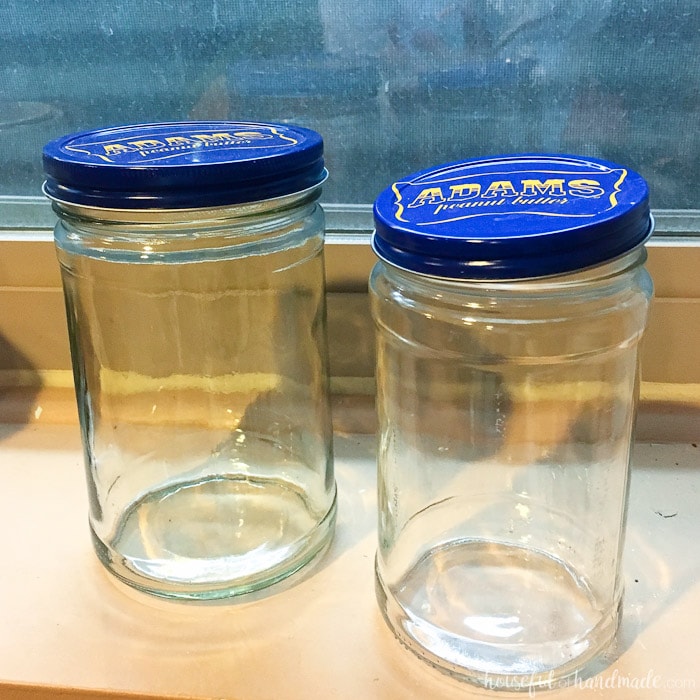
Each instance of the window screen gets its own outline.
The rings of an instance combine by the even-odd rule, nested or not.
[[[651,183],[654,208],[698,208],[700,159],[700,10],[697,0],[429,0],[259,0],[252,2],[225,0],[4,0],[0,6],[0,195],[40,195],[42,144],[67,132],[122,123],[215,118],[288,121],[310,126],[324,134],[330,177],[323,200],[334,203],[368,203],[393,179],[414,170],[465,157],[521,151],[557,151],[609,158],[638,169]]]

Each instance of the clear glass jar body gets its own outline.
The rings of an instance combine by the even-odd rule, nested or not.
[[[645,326],[652,285],[643,265],[645,253],[642,247],[611,263],[573,275],[507,283],[448,281],[403,271],[379,261],[370,282],[373,313],[378,329],[378,403],[380,442],[378,462],[379,544],[376,563],[378,600],[383,614],[398,638],[415,653],[442,669],[486,687],[527,689],[570,677],[589,663],[612,640],[618,625],[622,595],[620,564],[625,525],[629,458],[638,389],[638,342]]]
[[[323,212],[316,203],[317,190],[275,201],[210,210],[131,212],[57,207],[60,218],[54,234],[62,272],[89,493],[90,522],[95,548],[103,564],[125,582],[156,595],[205,599],[250,592],[284,578],[310,561],[332,537],[335,515],[335,487],[332,462],[332,434],[329,410],[323,267]]]

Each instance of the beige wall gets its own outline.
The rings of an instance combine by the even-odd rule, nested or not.
[[[51,241],[0,241],[0,370],[69,370],[70,363],[59,271]],[[700,383],[700,273],[700,245],[652,243],[649,247],[649,269],[655,282],[655,298],[643,349],[643,379],[648,382],[682,384]],[[372,377],[373,372],[373,330],[366,292],[366,280],[375,258],[367,245],[330,243],[326,248],[328,285],[329,333],[332,373],[335,377],[350,378]]]

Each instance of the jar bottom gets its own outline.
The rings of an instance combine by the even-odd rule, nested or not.
[[[125,512],[111,542],[103,542],[92,529],[93,542],[99,559],[118,578],[137,589],[163,597],[206,600],[246,594],[273,584],[293,574],[311,561],[330,541],[335,525],[336,499],[325,515],[316,513],[299,487],[280,479],[224,474],[183,482],[176,482],[144,495]]]
[[[603,612],[597,607],[585,581],[564,562],[545,553],[505,543],[482,540],[461,540],[429,550],[394,586],[386,587],[377,569],[377,596],[382,614],[397,638],[410,650],[439,669],[483,687],[505,690],[526,690],[538,687],[564,687],[607,647],[615,635],[620,620],[621,596],[609,612]]]

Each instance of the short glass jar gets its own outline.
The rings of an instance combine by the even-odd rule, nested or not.
[[[330,540],[336,515],[328,389],[323,260],[324,218],[317,201],[325,174],[322,139],[316,132],[288,125],[223,122],[131,126],[77,134],[54,141],[45,148],[46,191],[59,217],[54,236],[62,272],[89,494],[90,523],[95,549],[104,565],[127,584],[161,596],[206,599],[250,592],[280,580],[307,564]]]
[[[613,638],[619,623],[622,597],[621,558],[625,527],[630,451],[638,389],[639,342],[645,327],[653,285],[643,266],[646,256],[643,244],[652,229],[646,184],[639,175],[602,160],[540,155],[484,159],[451,164],[412,175],[386,189],[376,201],[374,248],[380,258],[370,278],[372,308],[378,331],[378,403],[380,442],[378,462],[379,544],[376,563],[378,602],[395,635],[412,651],[443,670],[485,687],[528,689],[570,679],[601,653]]]

